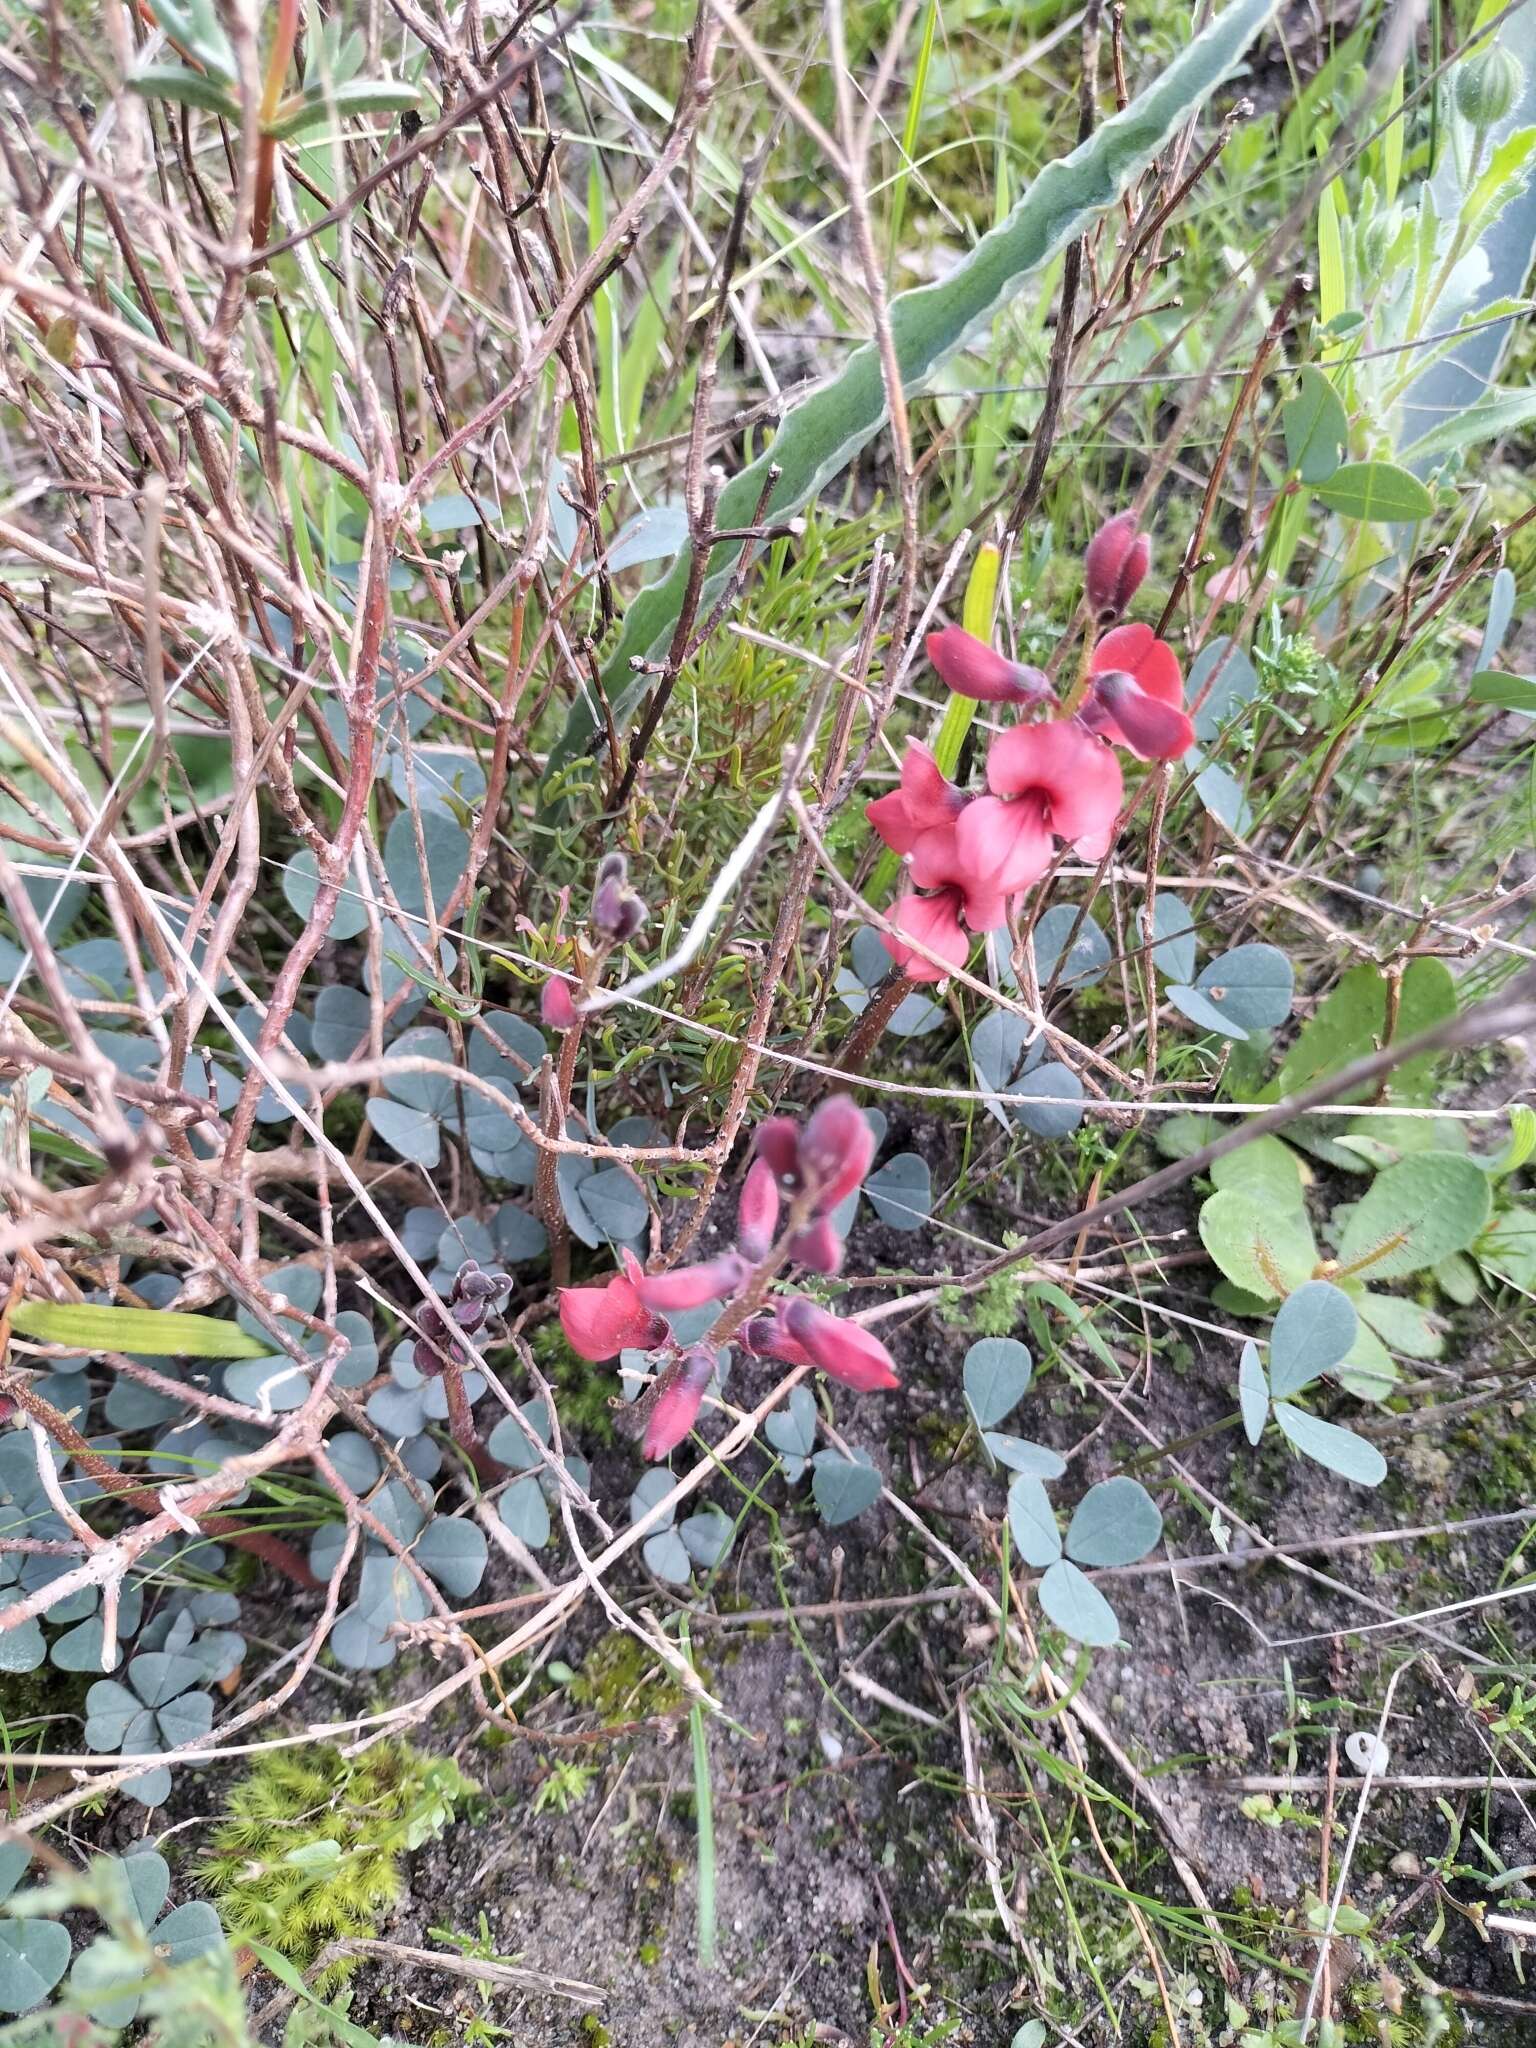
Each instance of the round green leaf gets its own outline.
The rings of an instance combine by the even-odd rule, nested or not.
[[[1198,1218],[1201,1239],[1215,1264],[1232,1284],[1265,1302],[1281,1299],[1311,1277],[1319,1256],[1305,1212],[1266,1204],[1238,1188],[1219,1191],[1204,1202]]]
[[[1033,933],[1037,977],[1042,988],[1055,979],[1062,988],[1085,988],[1101,980],[1111,958],[1110,942],[1092,915],[1084,915],[1075,904],[1052,905],[1040,918]]]
[[[318,873],[316,857],[313,852],[303,848],[283,870],[283,894],[298,917],[306,923],[313,914],[318,894]],[[368,919],[365,905],[350,877],[343,882],[328,928],[328,936],[336,942],[354,939],[367,929]]]
[[[1282,1304],[1271,1331],[1269,1373],[1271,1391],[1276,1398],[1288,1397],[1321,1375],[1333,1370],[1348,1354],[1355,1341],[1358,1321],[1355,1307],[1344,1291],[1325,1280],[1310,1280],[1295,1290]]]
[[[963,1386],[966,1403],[979,1429],[988,1430],[1009,1414],[1028,1390],[1034,1366],[1030,1350],[1020,1341],[1007,1337],[978,1339],[967,1351],[963,1367]]]
[[[403,1158],[430,1170],[438,1166],[441,1156],[438,1119],[431,1114],[385,1097],[375,1097],[368,1100],[365,1112],[368,1122],[387,1144]]]
[[[864,1182],[863,1189],[881,1220],[895,1230],[918,1231],[931,1214],[933,1201],[931,1172],[927,1160],[914,1152],[897,1154]]]
[[[1064,1545],[1068,1555],[1079,1563],[1096,1567],[1134,1563],[1149,1553],[1162,1536],[1162,1515],[1144,1487],[1128,1476],[1118,1476],[1095,1485],[1081,1500],[1069,1523]]]
[[[1044,1569],[1061,1556],[1061,1541],[1053,1507],[1040,1480],[1025,1472],[1015,1478],[1008,1491],[1007,1506],[1009,1525],[1014,1544],[1027,1565],[1035,1569]]]
[[[1342,1267],[1374,1281],[1414,1273],[1472,1244],[1488,1221],[1492,1203],[1488,1179],[1474,1161],[1459,1154],[1426,1151],[1406,1158],[1379,1174],[1350,1213],[1338,1249]]]
[[[1272,945],[1253,943],[1236,947],[1211,960],[1196,980],[1194,988],[1246,1034],[1251,1031],[1276,1027],[1288,1018],[1294,994],[1294,971],[1288,956]]]
[[[642,1554],[646,1565],[656,1577],[669,1584],[686,1585],[692,1577],[691,1560],[677,1530],[670,1528],[654,1532],[642,1545]]]
[[[487,1563],[487,1539],[478,1524],[461,1516],[437,1515],[430,1521],[416,1542],[415,1551],[418,1562],[449,1595],[459,1599],[467,1598],[479,1585]]]
[[[983,1432],[982,1441],[988,1454],[995,1463],[1018,1473],[1029,1475],[1040,1480],[1057,1479],[1066,1472],[1066,1464],[1059,1454],[1048,1446],[997,1431]]]
[[[714,1569],[728,1552],[734,1539],[735,1527],[729,1515],[713,1503],[680,1523],[677,1533],[689,1557],[698,1568],[705,1571]]]
[[[1110,1647],[1120,1639],[1120,1627],[1113,1608],[1082,1571],[1064,1558],[1050,1565],[1039,1582],[1038,1595],[1043,1612],[1070,1638],[1091,1647]]]
[[[551,1520],[548,1503],[536,1476],[529,1474],[510,1483],[501,1495],[498,1511],[507,1529],[530,1549],[536,1550],[545,1546],[551,1538]]]

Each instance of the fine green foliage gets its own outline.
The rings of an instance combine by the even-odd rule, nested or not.
[[[325,1745],[271,1751],[230,1790],[227,1817],[215,1830],[198,1872],[232,1940],[260,1943],[306,1969],[333,1939],[376,1935],[401,1894],[401,1857],[439,1834],[474,1788],[450,1759],[424,1755],[402,1740],[381,1742],[350,1758]],[[355,1957],[330,1962],[317,1983],[331,1989],[356,1967]]]

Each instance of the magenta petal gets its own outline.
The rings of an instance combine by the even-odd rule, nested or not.
[[[910,853],[924,828],[913,820],[905,791],[898,789],[865,804],[865,816],[888,847],[902,856]]]
[[[568,1030],[577,1023],[578,1017],[570,985],[562,979],[552,976],[544,982],[540,995],[541,1019],[548,1028],[561,1031]]]
[[[597,1363],[608,1359],[625,1349],[650,1349],[667,1339],[667,1326],[640,1301],[633,1284],[625,1275],[617,1275],[601,1286],[560,1289],[559,1316],[567,1340],[578,1355]]]
[[[850,1096],[838,1093],[821,1102],[806,1123],[800,1142],[800,1162],[807,1184],[817,1188],[816,1212],[822,1215],[839,1204],[861,1184],[873,1160],[875,1140],[871,1126]]]
[[[670,1364],[656,1385],[642,1447],[644,1456],[653,1463],[664,1458],[688,1435],[696,1419],[716,1364],[714,1352],[708,1347],[698,1345]]]
[[[950,972],[965,965],[971,945],[959,922],[959,893],[949,888],[937,895],[925,897],[912,894],[902,897],[890,913],[891,933],[881,933],[881,943],[899,968],[916,982],[944,981]],[[921,954],[902,940],[910,940],[926,949]],[[938,955],[935,961],[928,954]]]
[[[1117,758],[1110,747],[1094,737],[1079,720],[1067,719],[1016,727],[994,741],[987,760],[988,783],[997,794],[1022,795],[1034,791],[1043,801],[1050,830],[1091,857],[1097,857],[1110,845],[1123,794],[1123,780]]]
[[[789,1239],[787,1250],[791,1261],[823,1275],[832,1275],[840,1270],[844,1254],[844,1243],[834,1226],[830,1216],[822,1216]]]
[[[643,1275],[633,1283],[635,1294],[648,1309],[663,1311],[684,1311],[725,1299],[740,1289],[751,1270],[749,1263],[735,1250],[722,1253],[711,1260],[652,1275]]]
[[[766,1119],[758,1128],[755,1141],[757,1155],[765,1161],[782,1184],[792,1184],[798,1174],[799,1127],[790,1117],[776,1116]]]
[[[1096,677],[1092,693],[1113,722],[1112,729],[1135,754],[1145,760],[1174,760],[1186,753],[1194,740],[1193,724],[1182,708],[1146,693],[1128,673],[1116,671]]]
[[[1011,661],[961,627],[948,627],[927,636],[926,647],[930,661],[946,685],[957,694],[979,701],[1020,704],[1036,702],[1051,693],[1049,683],[1039,670]]]
[[[877,1338],[860,1326],[842,1320],[803,1298],[792,1298],[783,1311],[783,1329],[790,1340],[798,1345],[818,1368],[859,1392],[874,1391],[897,1386],[898,1382],[890,1354]]]
[[[1085,554],[1085,588],[1089,606],[1097,614],[1118,616],[1126,608],[1146,574],[1150,561],[1150,540],[1137,531],[1135,513],[1127,511],[1105,522],[1091,540]]]
[[[962,874],[967,882],[984,885],[1003,895],[1012,895],[1032,885],[1046,870],[1051,860],[1051,836],[1045,822],[1043,805],[1027,796],[1011,802],[994,796],[977,799],[960,818],[956,834]]]
[[[752,1162],[744,1179],[738,1206],[738,1247],[749,1260],[758,1261],[765,1257],[772,1245],[777,1228],[780,1206],[779,1181],[769,1161],[761,1156]]]

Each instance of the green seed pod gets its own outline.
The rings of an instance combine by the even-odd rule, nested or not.
[[[1485,132],[1495,126],[1509,114],[1524,90],[1525,76],[1521,64],[1506,48],[1494,46],[1468,60],[1456,69],[1455,96],[1458,112],[1476,131]]]

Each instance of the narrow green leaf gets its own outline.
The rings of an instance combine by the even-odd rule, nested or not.
[[[124,1352],[135,1355],[222,1358],[249,1358],[271,1356],[271,1340],[255,1338],[231,1323],[210,1316],[172,1311],[104,1306],[21,1302],[12,1310],[11,1326],[19,1335],[83,1350]]]
[[[1250,1340],[1244,1344],[1240,1359],[1238,1392],[1244,1432],[1251,1446],[1259,1443],[1268,1416],[1270,1396],[1263,1365],[1256,1345]]]
[[[1340,218],[1339,187],[1336,178],[1325,187],[1319,202],[1318,217],[1318,299],[1320,320],[1325,327],[1345,310],[1346,290]]]
[[[1474,674],[1468,689],[1468,701],[1506,710],[1513,710],[1536,715],[1536,679],[1514,675],[1495,670],[1484,670]]]
[[[999,312],[1025,281],[1118,200],[1131,181],[1234,68],[1274,12],[1274,0],[1236,0],[1194,37],[1127,107],[1109,118],[1071,154],[1047,165],[1010,212],[942,280],[898,295],[890,305],[889,330],[906,391],[916,391]],[[879,430],[887,415],[879,352],[870,343],[854,352],[838,377],[791,408],[764,454],[727,484],[716,509],[720,526],[750,525],[773,466],[780,472],[764,507],[768,517],[782,519],[814,499]],[[643,590],[627,610],[622,630],[605,663],[602,682],[622,734],[650,680],[633,671],[673,630],[691,571],[681,562],[667,577]],[[548,774],[552,780],[587,749],[596,727],[586,693],[574,705],[565,731],[551,752]],[[700,601],[701,613],[714,601],[740,554],[741,542],[727,542],[712,557]]]
[[[239,108],[231,94],[212,79],[180,65],[146,66],[127,81],[131,90],[148,99],[163,99],[200,108],[233,122],[239,122]]]

